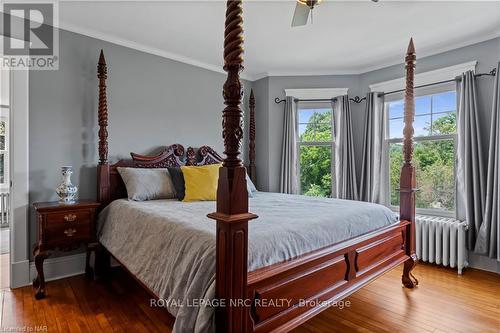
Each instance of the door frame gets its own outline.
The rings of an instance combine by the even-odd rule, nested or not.
[[[28,245],[29,233],[28,225],[29,217],[29,69],[17,69],[15,70],[10,70],[10,141],[9,149],[10,159],[9,168],[11,185],[10,188],[10,258],[10,288],[16,288],[30,284],[29,273],[29,243]],[[0,36],[4,38],[8,37]]]

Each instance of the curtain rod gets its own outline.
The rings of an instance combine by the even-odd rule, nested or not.
[[[324,99],[302,99],[294,98],[294,102],[336,102],[338,98]],[[362,97],[356,96],[353,98],[349,98],[349,100],[353,102],[358,104],[362,102],[362,101],[366,99],[366,97],[360,98]],[[281,99],[277,96],[274,101],[277,105],[286,101],[286,99]]]
[[[413,87],[415,88],[415,89],[427,87],[431,86],[436,85],[453,82],[460,81],[462,77],[458,77],[454,79],[453,79],[436,82],[422,85]],[[489,72],[487,73],[479,73],[474,75],[474,77],[490,76],[494,76],[498,73],[496,73],[496,67]],[[404,89],[398,89],[400,90],[396,90],[388,92],[382,92],[377,95],[380,97],[387,95],[396,93],[403,92],[406,90]]]
[[[447,83],[454,82],[461,80],[458,76],[457,78],[453,79],[436,82],[418,86],[414,87],[416,89],[436,85]],[[335,102],[338,98],[328,99],[299,99],[295,98],[294,101],[297,102]],[[496,67],[489,72],[487,73],[479,73],[474,75],[475,77],[490,76],[496,76]],[[349,100],[357,104],[361,103],[362,101],[366,100],[366,96],[362,98],[358,96],[353,97],[355,98],[349,98]],[[379,97],[387,95],[406,91],[405,89],[398,90],[382,93],[384,92],[378,93]],[[277,96],[274,101],[277,105],[286,101],[285,99],[281,99]]]

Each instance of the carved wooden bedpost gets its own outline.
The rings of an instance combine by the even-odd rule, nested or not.
[[[240,105],[243,94],[239,74],[243,67],[243,37],[242,0],[227,0],[224,47],[224,68],[227,73],[227,79],[223,88],[223,95],[226,107],[223,111],[223,137],[226,157],[220,169],[217,196],[217,212],[207,215],[211,218],[217,220],[216,229],[217,246],[216,253],[216,298],[225,302],[225,307],[216,307],[216,332],[243,333],[247,331],[248,309],[243,306],[235,306],[231,301],[244,300],[247,294],[248,220],[258,217],[248,212],[248,194],[246,188],[246,171],[239,157],[243,131],[242,125],[243,115]]]
[[[407,226],[405,238],[406,240],[406,247],[405,252],[410,257],[404,264],[404,269],[402,279],[404,286],[408,288],[412,288],[418,285],[418,281],[411,273],[417,262],[417,258],[415,252],[415,225],[416,203],[416,170],[412,163],[413,153],[414,148],[413,143],[414,130],[413,125],[415,114],[414,85],[414,74],[416,61],[416,57],[413,39],[411,39],[408,48],[405,60],[406,64],[406,84],[405,97],[404,120],[405,125],[403,132],[404,136],[403,147],[403,154],[404,164],[402,168],[400,182],[400,219],[409,221],[411,224]]]
[[[97,201],[101,204],[100,209],[104,208],[111,201],[110,194],[109,161],[108,163],[108,130],[107,132],[108,120],[107,98],[106,89],[107,67],[103,51],[101,48],[97,69],[99,84],[98,113],[98,123],[99,127],[98,136],[99,140],[98,145],[99,162],[97,166]],[[102,279],[108,274],[110,265],[110,256],[103,246],[96,244],[89,244],[89,251],[91,248],[95,250],[94,275],[94,279]]]
[[[101,50],[97,68],[99,83],[98,120],[99,130],[98,134],[99,140],[98,147],[99,159],[99,163],[97,167],[97,175],[98,189],[97,198],[100,203],[105,204],[109,203],[109,191],[110,187],[109,180],[108,145],[108,131],[107,133],[108,120],[107,99],[106,90],[107,68],[103,50]]]
[[[255,128],[256,130],[255,121],[255,97],[252,88],[249,99],[249,109],[250,113],[249,122],[249,149],[248,153],[249,161],[249,165],[248,170],[249,176],[253,183],[256,184],[256,176],[255,153],[255,141],[256,135]]]

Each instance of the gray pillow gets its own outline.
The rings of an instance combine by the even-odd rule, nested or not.
[[[150,169],[142,168],[130,168],[118,167],[117,169],[121,176],[126,187],[129,200],[140,201],[162,199],[171,199],[176,198],[175,191],[170,175],[167,169],[161,168]]]

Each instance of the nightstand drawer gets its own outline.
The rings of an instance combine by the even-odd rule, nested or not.
[[[47,214],[46,222],[49,229],[52,225],[60,224],[69,226],[78,225],[83,223],[89,224],[91,217],[91,212],[88,210],[75,210],[71,211],[54,213]]]
[[[91,231],[90,222],[89,221],[85,222],[81,222],[73,224],[68,223],[66,224],[59,224],[49,225],[44,231],[44,238],[47,243],[61,242],[62,241],[66,242],[70,242],[74,239],[91,238]]]

